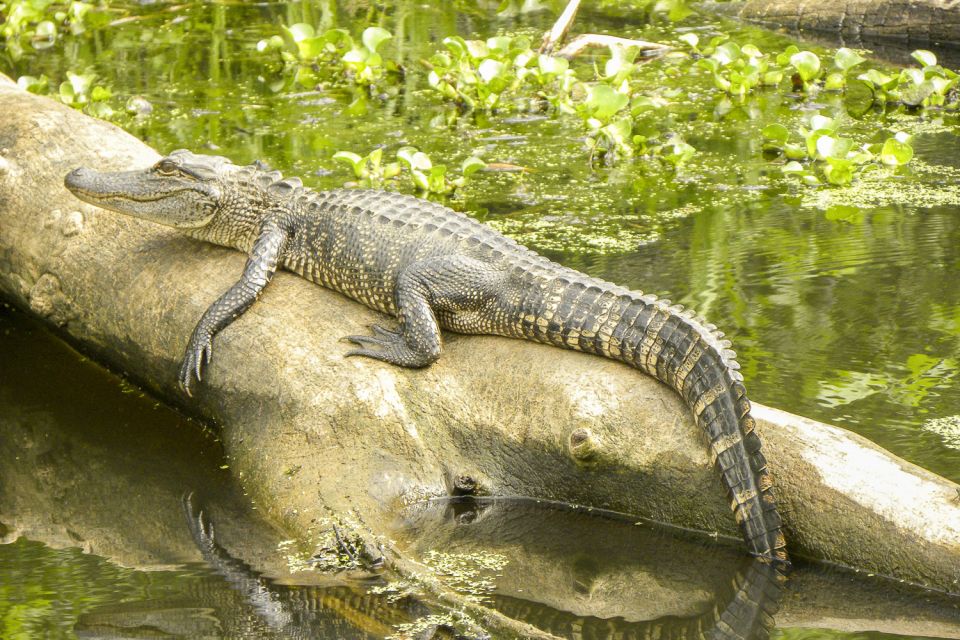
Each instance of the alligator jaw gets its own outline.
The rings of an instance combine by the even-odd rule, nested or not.
[[[121,172],[98,172],[81,166],[71,172],[64,178],[64,184],[77,198],[100,207],[168,226],[180,228],[195,228],[205,226],[212,218],[219,199],[219,188],[213,183],[190,180],[182,177],[156,175],[152,169]]]

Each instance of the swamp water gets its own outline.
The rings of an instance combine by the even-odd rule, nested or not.
[[[643,157],[592,167],[579,120],[520,110],[462,114],[430,90],[419,67],[451,33],[470,38],[521,32],[536,40],[558,14],[559,4],[505,11],[484,3],[374,5],[330,2],[147,4],[113,2],[105,23],[21,57],[0,50],[0,70],[13,77],[46,74],[55,88],[71,72],[96,75],[118,113],[134,97],[153,106],[147,115],[118,115],[117,122],[163,152],[182,147],[226,155],[239,163],[260,160],[321,189],[355,179],[332,155],[345,149],[364,155],[383,144],[386,158],[408,143],[453,168],[471,154],[527,171],[477,173],[448,203],[503,230],[559,262],[624,285],[661,294],[695,308],[726,331],[734,341],[751,395],[758,401],[852,429],[918,465],[960,482],[960,287],[960,148],[957,116],[892,112],[851,118],[841,96],[823,93],[810,100],[765,89],[740,102],[719,95],[705,75],[687,74],[675,59],[654,60],[642,68],[653,96],[665,102],[655,117],[657,131],[679,134],[698,151],[678,173]],[[225,468],[215,439],[91,365],[12,310],[0,310],[0,436],[5,464],[0,479],[0,531],[11,544],[0,545],[0,637],[267,637],[284,631],[199,560],[179,502],[185,492],[201,488],[224,548],[278,581],[272,584],[281,601],[322,600],[308,626],[318,637],[381,637],[423,612],[368,595],[375,583],[351,581],[303,587],[304,573],[290,575],[278,534],[258,520]],[[589,629],[602,618],[631,622],[689,616],[709,607],[718,587],[737,570],[737,555],[692,543],[682,548],[635,527],[570,513],[545,516],[540,507],[491,505],[477,523],[514,523],[484,535],[484,526],[444,528],[461,520],[437,506],[398,524],[418,553],[456,553],[458,563],[492,555],[516,560],[503,566],[470,565],[492,604],[529,623]],[[786,179],[763,155],[761,129],[773,121],[792,125],[813,111],[844,118],[848,134],[869,141],[879,132],[912,131],[915,160],[895,176],[844,188],[810,188]],[[874,628],[960,638],[956,603],[805,567],[793,581],[778,635],[801,638],[887,637],[814,630],[826,620],[902,618],[900,627],[878,622]],[[257,52],[256,43],[295,21],[343,27],[355,35],[367,24],[379,24],[395,33],[392,52],[409,70],[384,98],[339,85],[316,91],[296,85],[274,52]],[[581,11],[574,32],[606,32],[675,44],[680,33],[727,32],[766,51],[784,48],[790,41],[770,33],[695,15],[675,24],[611,5]],[[557,572],[534,581],[531,567],[551,566]],[[599,529],[609,546],[598,550]]]

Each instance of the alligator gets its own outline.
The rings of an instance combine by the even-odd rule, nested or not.
[[[435,203],[389,191],[340,189],[318,192],[261,165],[237,166],[225,158],[176,150],[146,169],[104,173],[80,167],[65,176],[65,187],[82,200],[116,212],[176,228],[197,239],[243,251],[249,256],[241,278],[207,309],[192,332],[179,372],[179,384],[188,395],[212,357],[214,336],[252,306],[280,267],[400,320],[395,330],[373,324],[371,334],[345,337],[357,346],[345,355],[362,356],[405,367],[425,367],[440,358],[443,330],[466,334],[489,334],[523,339],[615,359],[651,375],[680,394],[707,435],[711,457],[718,470],[748,552],[786,575],[789,565],[782,525],[736,356],[724,334],[690,310],[657,296],[627,289],[557,264],[464,214]]]

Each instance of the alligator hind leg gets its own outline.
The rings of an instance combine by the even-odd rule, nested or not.
[[[347,356],[366,356],[400,366],[414,368],[425,367],[438,359],[442,349],[442,343],[439,319],[447,320],[479,310],[485,303],[495,297],[497,289],[495,282],[498,273],[485,264],[472,258],[457,255],[432,258],[411,264],[399,276],[395,295],[400,323],[399,331],[392,331],[377,325],[372,326],[373,336],[352,335],[345,338],[362,347],[348,352]]]

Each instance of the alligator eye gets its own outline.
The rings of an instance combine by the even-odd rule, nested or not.
[[[165,175],[172,175],[178,172],[178,165],[174,162],[167,159],[162,159],[155,167],[158,173]]]

